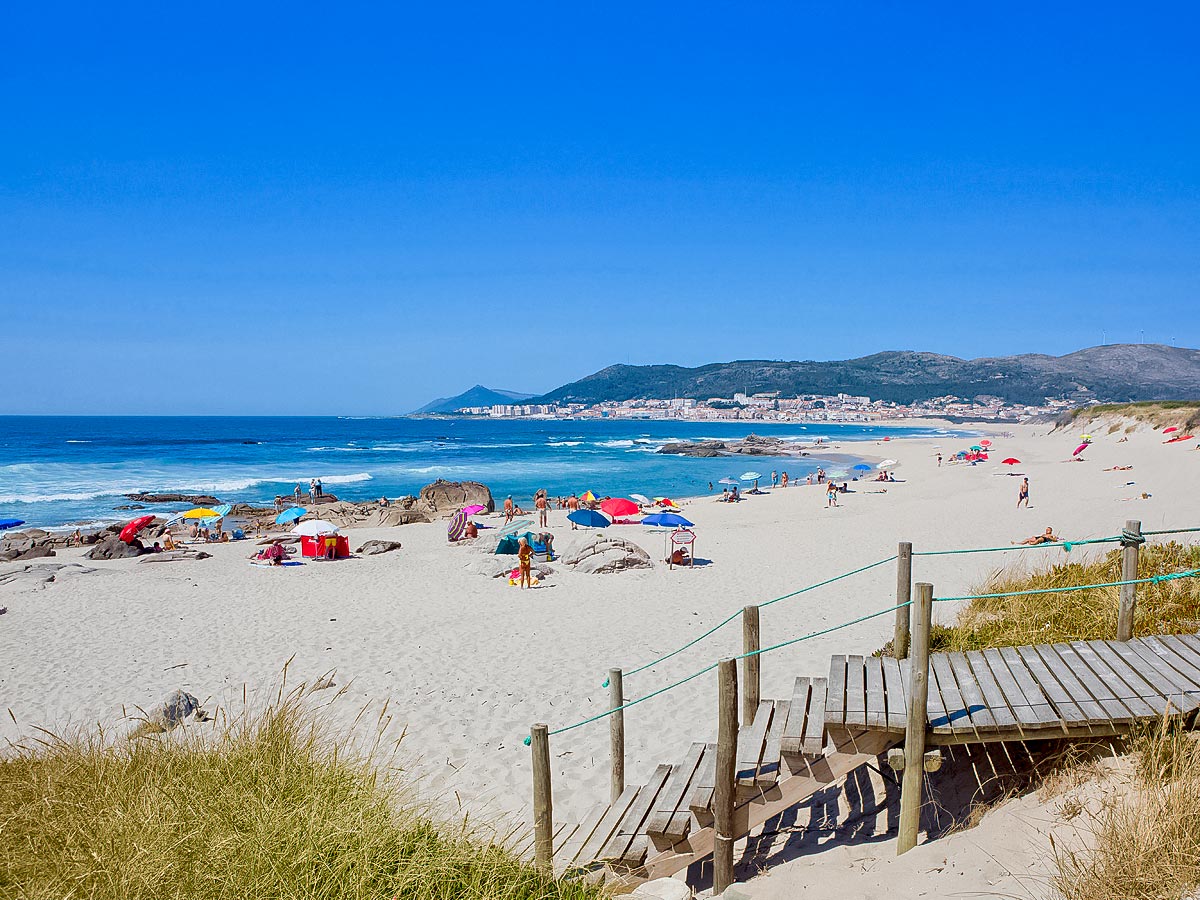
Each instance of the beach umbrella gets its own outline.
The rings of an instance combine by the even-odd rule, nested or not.
[[[0,519],[0,531],[10,529],[25,524],[24,520],[12,519]]]
[[[665,497],[655,497],[655,505],[674,508],[678,506],[671,498]]]
[[[465,506],[461,511],[466,516],[472,516],[486,511],[487,507],[479,504]]]
[[[634,493],[630,495],[633,500],[642,505],[651,505],[651,499],[641,494]]]
[[[1001,464],[1008,465],[1015,465],[1020,464],[1021,460],[1011,457],[1001,460]]]
[[[513,534],[530,528],[533,524],[533,519],[523,519],[519,520],[515,520],[497,531],[496,538],[501,538],[509,534]]]
[[[984,447],[990,447],[992,442],[988,439],[983,439],[978,442]]]
[[[879,463],[877,467],[878,469],[885,470],[894,467],[898,465],[897,461],[893,459],[888,459]]]
[[[591,490],[587,490],[578,498],[582,501],[588,503],[595,502],[597,498]]]
[[[653,527],[692,527],[694,523],[675,513],[657,513],[648,516],[643,519],[641,524]]]
[[[857,471],[868,471],[872,468],[869,464],[861,463],[852,467],[852,470]]]
[[[1091,442],[1093,439],[1090,434],[1083,434],[1081,440],[1087,442]]]
[[[182,517],[185,519],[203,519],[217,517],[218,515],[216,511],[210,508],[198,507],[184,512]]]
[[[570,513],[567,518],[574,523],[586,527],[604,528],[612,524],[608,518],[599,512],[593,510],[581,509]]]
[[[759,472],[749,471],[744,473],[740,476],[741,480],[747,481],[751,481],[756,480],[762,478],[762,476]]]
[[[635,515],[639,513],[640,509],[637,504],[630,500],[622,498],[611,498],[600,503],[600,507],[603,511],[616,518],[624,516]]]
[[[723,485],[729,485],[736,486],[740,483],[737,480],[730,477],[720,479],[719,483]]]
[[[300,523],[290,533],[302,536],[317,536],[327,534],[336,534],[339,528],[332,523],[325,520],[318,519]]]
[[[457,541],[462,537],[465,531],[467,518],[464,510],[458,510],[451,519],[447,528],[447,536],[449,541]]]
[[[978,452],[982,450],[982,446],[978,445],[972,445],[970,448],[971,451]]]
[[[294,506],[280,513],[275,519],[275,523],[281,525],[287,524],[300,518],[308,512],[304,507]]]
[[[1171,426],[1163,429],[1163,433],[1165,434],[1174,432],[1178,430],[1178,426]]]
[[[1084,442],[1077,447],[1073,452],[1073,456],[1077,456],[1089,446],[1088,442]]]
[[[125,543],[129,543],[135,538],[137,534],[155,519],[155,515],[146,515],[137,518],[126,524],[119,534],[119,539]]]
[[[213,508],[214,516],[202,520],[205,525],[210,525],[228,515],[232,510],[232,504],[223,504]]]

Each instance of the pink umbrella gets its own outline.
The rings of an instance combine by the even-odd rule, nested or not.
[[[1086,442],[1079,445],[1073,452],[1073,456],[1077,456],[1090,445]]]
[[[637,504],[630,500],[622,498],[612,498],[601,502],[600,507],[602,510],[615,518],[623,516],[635,515],[640,512],[640,508]]]
[[[1162,433],[1166,434],[1171,433],[1178,430],[1178,426],[1172,426],[1170,427],[1164,428]]]
[[[471,516],[486,511],[486,506],[476,504],[464,507],[462,510],[463,516]]]

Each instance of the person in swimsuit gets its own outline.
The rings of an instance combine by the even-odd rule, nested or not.
[[[515,509],[511,495],[506,498],[504,502],[503,509],[506,524],[512,522],[515,514]]]
[[[837,507],[837,496],[838,490],[836,484],[830,480],[827,487],[827,507]]]
[[[548,527],[548,513],[549,503],[545,493],[540,492],[535,500],[535,506],[538,511],[539,519],[539,527]]]
[[[519,561],[519,571],[520,575],[519,584],[521,588],[531,587],[531,561],[533,553],[532,548],[526,538],[522,537],[519,541],[519,549],[518,553]]]
[[[1031,537],[1019,542],[1014,542],[1018,545],[1039,545],[1049,543],[1057,543],[1061,539],[1053,533],[1052,526],[1047,526],[1045,532]]]
[[[579,510],[579,501],[576,495],[572,494],[567,501],[567,508],[569,513]],[[578,525],[572,521],[571,526],[572,530],[578,530]]]
[[[1017,503],[1017,508],[1020,508],[1023,503],[1027,509],[1029,506],[1029,482],[1027,477],[1022,480],[1019,489],[1019,495]]]

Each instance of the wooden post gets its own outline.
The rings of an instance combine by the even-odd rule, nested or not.
[[[744,656],[743,661],[743,671],[744,693],[742,705],[742,721],[748,724],[752,723],[760,701],[761,675],[761,656],[757,654],[752,656]],[[743,610],[743,653],[748,654],[757,651],[761,648],[759,606],[746,606]]]
[[[610,709],[618,710],[610,715],[611,771],[611,802],[616,803],[625,789],[625,745],[624,725],[622,668],[610,668],[609,673]]]
[[[1121,581],[1132,581],[1137,579],[1141,532],[1141,524],[1139,520],[1126,520],[1124,532],[1135,540],[1122,540],[1122,564]],[[1136,608],[1136,597],[1137,585],[1126,584],[1119,587],[1120,601],[1117,628],[1117,641],[1130,641],[1134,633],[1134,616]]]
[[[911,654],[911,669],[908,697],[908,714],[904,750],[904,767],[902,779],[901,805],[897,851],[901,855],[916,846],[919,831],[924,773],[923,763],[927,722],[928,672],[929,641],[932,612],[933,586],[927,583],[918,583],[915,602],[911,608],[914,612]]]
[[[911,602],[912,556],[912,544],[908,542],[901,542],[898,544],[896,605],[901,608],[896,609],[893,645],[893,656],[897,659],[905,659],[909,654],[911,606],[900,606]]]
[[[735,782],[738,727],[738,689],[736,660],[722,659],[718,668],[719,689],[718,732],[713,812],[715,823],[713,895],[719,895],[733,883],[733,818],[736,790]]]
[[[553,822],[548,727],[545,723],[534,724],[531,731],[533,786],[534,834],[535,864],[547,872],[552,871],[553,863]]]

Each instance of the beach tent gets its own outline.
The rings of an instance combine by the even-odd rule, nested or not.
[[[499,541],[495,550],[495,555],[517,555],[519,552],[519,545],[521,537],[525,538],[528,544],[533,548],[535,541],[535,535],[531,532],[526,532],[522,534],[515,533],[506,535]]]

